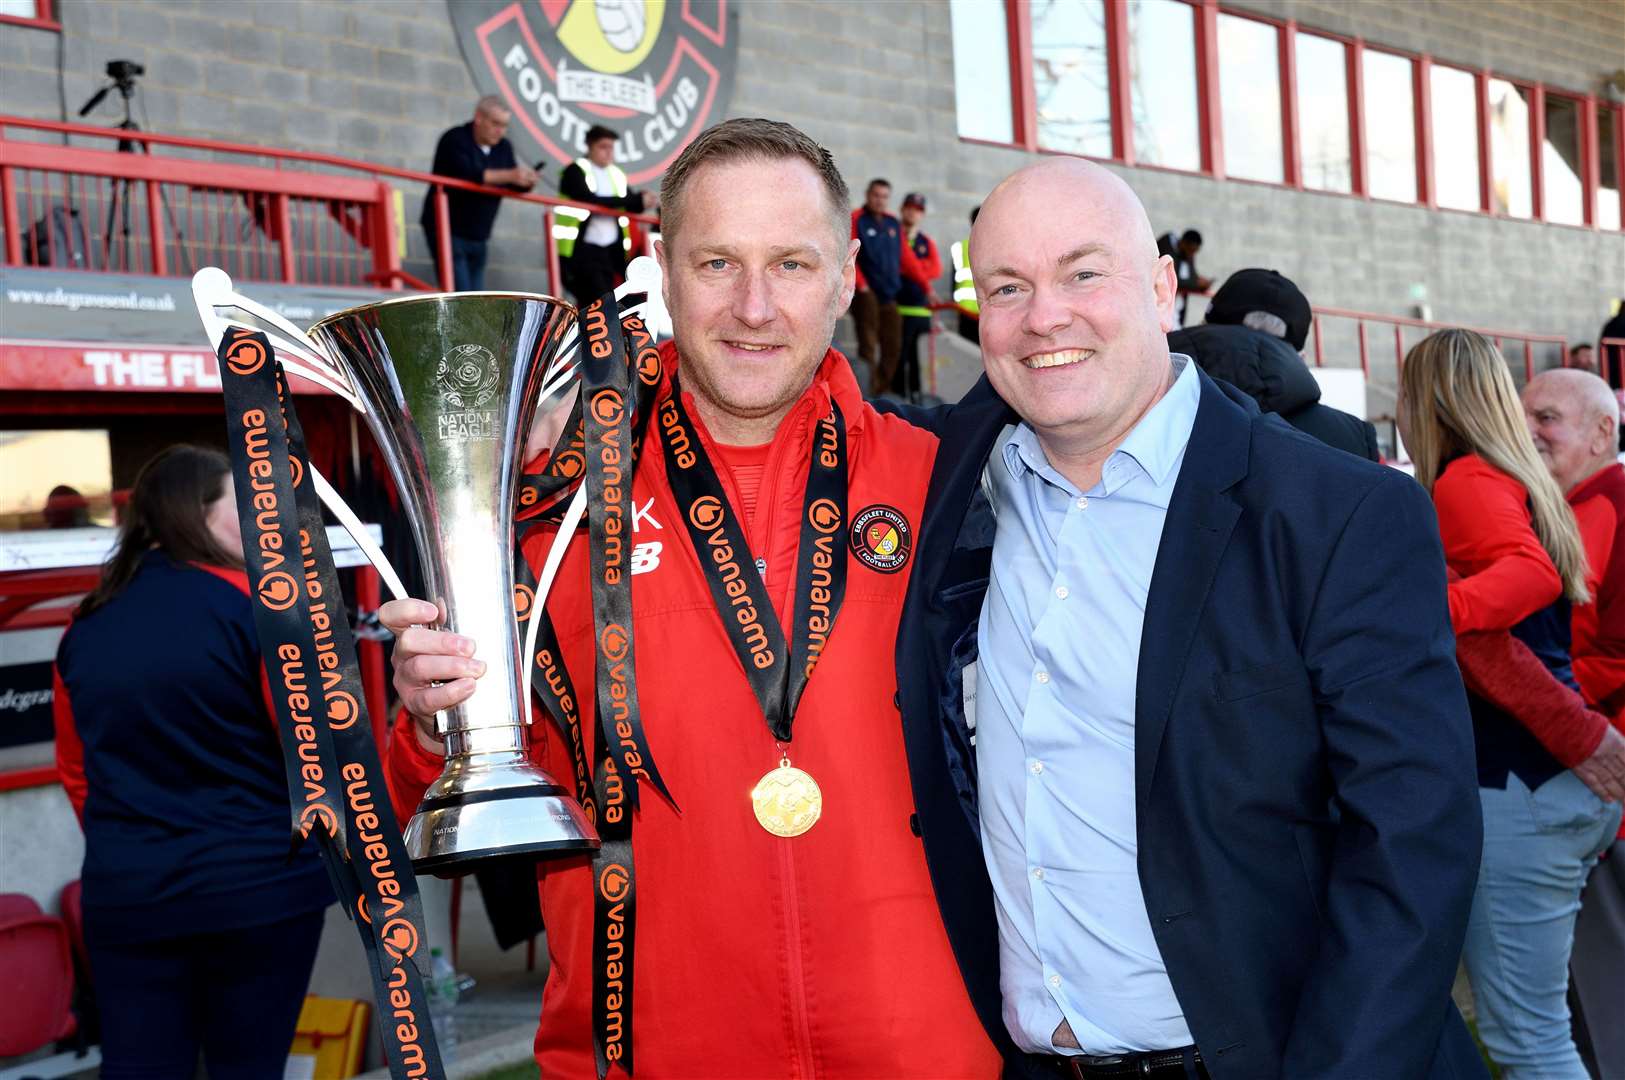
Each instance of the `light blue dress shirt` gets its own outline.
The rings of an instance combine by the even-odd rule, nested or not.
[[[986,469],[998,521],[989,586],[980,618],[975,713],[981,833],[997,906],[1004,1022],[1018,1045],[1029,1052],[1058,1053],[1051,1036],[1064,1018],[1086,1054],[1183,1047],[1193,1042],[1153,935],[1136,867],[1135,748],[1136,679],[1146,601],[1167,511],[1197,412],[1200,390],[1195,364],[1175,353],[1173,384],[1107,460],[1098,485],[1084,493],[1049,464],[1033,430],[1024,423],[1006,431]]]

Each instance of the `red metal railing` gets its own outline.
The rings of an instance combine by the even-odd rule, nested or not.
[[[422,288],[434,287],[402,269],[395,238],[405,224],[396,217],[393,181],[423,183],[437,203],[435,249],[440,288],[452,289],[449,227],[444,194],[453,188],[499,197],[514,205],[503,225],[504,235],[536,241],[535,264],[546,268],[551,291],[562,287],[552,228],[555,207],[576,205],[551,196],[519,192],[326,154],[0,115],[0,217],[5,265],[48,265],[52,268],[182,276],[204,265],[220,265],[241,280]],[[9,129],[120,143],[128,153],[12,138]],[[644,230],[659,225],[655,216],[629,215]]]
[[[1314,307],[1307,355],[1317,367],[1327,366],[1328,357],[1358,356],[1359,366],[1369,381],[1373,380],[1373,345],[1370,328],[1376,328],[1385,339],[1391,336],[1393,381],[1397,383],[1397,374],[1409,345],[1433,331],[1460,326],[1456,324],[1329,307]],[[1567,339],[1560,335],[1469,327],[1492,341],[1515,371],[1521,366],[1526,381],[1542,368],[1568,365]],[[933,322],[927,365],[927,380],[934,393],[937,375],[936,334],[945,329],[936,321],[937,312],[961,313],[961,309],[953,303],[932,304]],[[1614,346],[1621,357],[1625,357],[1625,339],[1605,338],[1598,342],[1602,376],[1608,379],[1612,358],[1608,345]],[[1385,345],[1377,346],[1379,359],[1387,353]],[[1334,361],[1330,366],[1349,367],[1354,365]],[[1507,356],[1509,343],[1514,346],[1512,356]],[[1539,360],[1553,362],[1537,362],[1537,349],[1543,354]],[[1329,329],[1325,324],[1327,320],[1334,321]]]
[[[1351,322],[1360,367],[1368,378],[1372,377],[1372,346],[1368,326],[1378,326],[1385,335],[1391,334],[1393,346],[1393,366],[1396,372],[1408,347],[1406,330],[1421,331],[1411,336],[1417,340],[1438,330],[1457,327],[1462,324],[1431,321],[1405,317],[1318,306],[1313,308],[1310,354],[1316,366],[1325,366],[1327,354],[1325,320],[1345,320],[1341,329],[1347,331]],[[1561,366],[1567,361],[1567,339],[1559,335],[1470,327],[1466,327],[1491,340],[1503,354],[1507,356],[1507,344],[1512,343],[1514,350],[1508,361],[1515,371],[1521,364],[1525,380],[1532,378],[1537,369],[1536,346],[1557,362],[1538,367]]]
[[[1625,367],[1625,337],[1600,337],[1596,349],[1598,355],[1599,373],[1610,385],[1614,384],[1613,372],[1616,361]]]

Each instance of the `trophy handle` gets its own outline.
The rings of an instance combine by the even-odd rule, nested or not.
[[[310,341],[302,331],[280,315],[235,291],[229,275],[218,267],[205,267],[194,275],[192,282],[194,300],[212,347],[217,351],[227,329],[233,326],[266,334],[285,370],[316,383],[344,399],[356,411],[362,411],[361,403],[343,370]],[[224,317],[220,314],[221,309],[243,312],[253,319]]]
[[[662,295],[662,273],[656,260],[647,256],[638,256],[628,264],[624,282],[613,290],[618,303],[629,295],[644,294],[643,303],[619,308],[621,318],[639,317],[652,331],[669,320]],[[544,400],[574,376],[578,363],[579,350],[577,346],[578,326],[573,324],[567,331],[557,354],[544,373],[543,388],[537,398]]]
[[[525,659],[526,673],[524,680],[523,703],[525,722],[528,727],[533,721],[532,696],[530,692],[535,665],[527,659],[534,656],[540,621],[540,613],[568,546],[585,511],[587,489],[583,486],[578,486],[560,522],[535,588],[532,606],[533,616],[526,623],[523,650],[520,655]]]
[[[217,352],[227,330],[234,327],[265,333],[285,370],[318,384],[340,397],[359,413],[363,407],[342,369],[286,318],[235,291],[229,275],[218,267],[206,267],[195,273],[192,283],[195,303],[212,347]],[[399,575],[359,519],[319,471],[307,462],[316,494],[368,558],[395,600],[407,597]],[[221,309],[244,312],[262,325],[245,318],[223,317]]]

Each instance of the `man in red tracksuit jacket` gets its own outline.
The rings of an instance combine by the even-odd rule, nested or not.
[[[632,834],[636,897],[632,1008],[637,1077],[990,1079],[999,1074],[1000,1054],[971,1007],[938,914],[917,834],[898,712],[893,647],[936,442],[932,435],[865,405],[847,360],[829,347],[835,321],[852,297],[855,247],[847,240],[846,191],[829,155],[796,129],[767,120],[734,120],[704,132],[665,174],[662,268],[676,339],[661,350],[668,374],[659,396],[669,412],[674,377],[701,456],[710,462],[751,548],[742,573],[759,572],[778,622],[790,635],[804,522],[818,509],[807,501],[810,465],[824,450],[834,407],[845,431],[846,513],[835,551],[846,567],[845,596],[794,714],[792,740],[776,741],[721,618],[687,527],[675,486],[686,452],[667,453],[660,418],[650,424],[633,481],[632,588],[635,679],[650,751],[681,812],[645,783]],[[544,1078],[593,1076],[594,878],[587,858],[541,863],[541,898],[551,963],[535,1050]],[[387,760],[395,809],[403,822],[442,765],[428,717],[472,692],[479,650],[502,646],[408,625],[434,620],[435,608],[420,601],[396,601],[379,614],[396,633],[396,689],[417,723],[398,723]],[[578,698],[583,736],[596,743],[592,685],[595,652],[586,543],[571,546],[547,603]],[[815,777],[823,792],[822,816],[801,835],[771,835],[753,814],[751,788],[784,758]],[[573,774],[571,749],[545,717],[531,727],[533,757],[561,780]]]

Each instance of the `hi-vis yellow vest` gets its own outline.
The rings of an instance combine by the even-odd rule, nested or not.
[[[975,294],[972,272],[969,260],[969,244],[968,240],[954,242],[950,248],[951,261],[954,275],[953,302],[965,312],[972,315],[979,315],[979,307]]]
[[[591,212],[572,207],[562,206],[556,208],[553,235],[560,259],[568,259],[571,255],[578,236]],[[605,168],[610,178],[613,194],[623,198],[628,194],[627,175],[616,165],[612,163]],[[602,194],[596,190],[594,167],[588,159],[582,157],[574,162],[583,172],[587,188],[595,194]],[[617,218],[621,227],[623,247],[628,253],[631,249],[630,220],[624,215]]]

